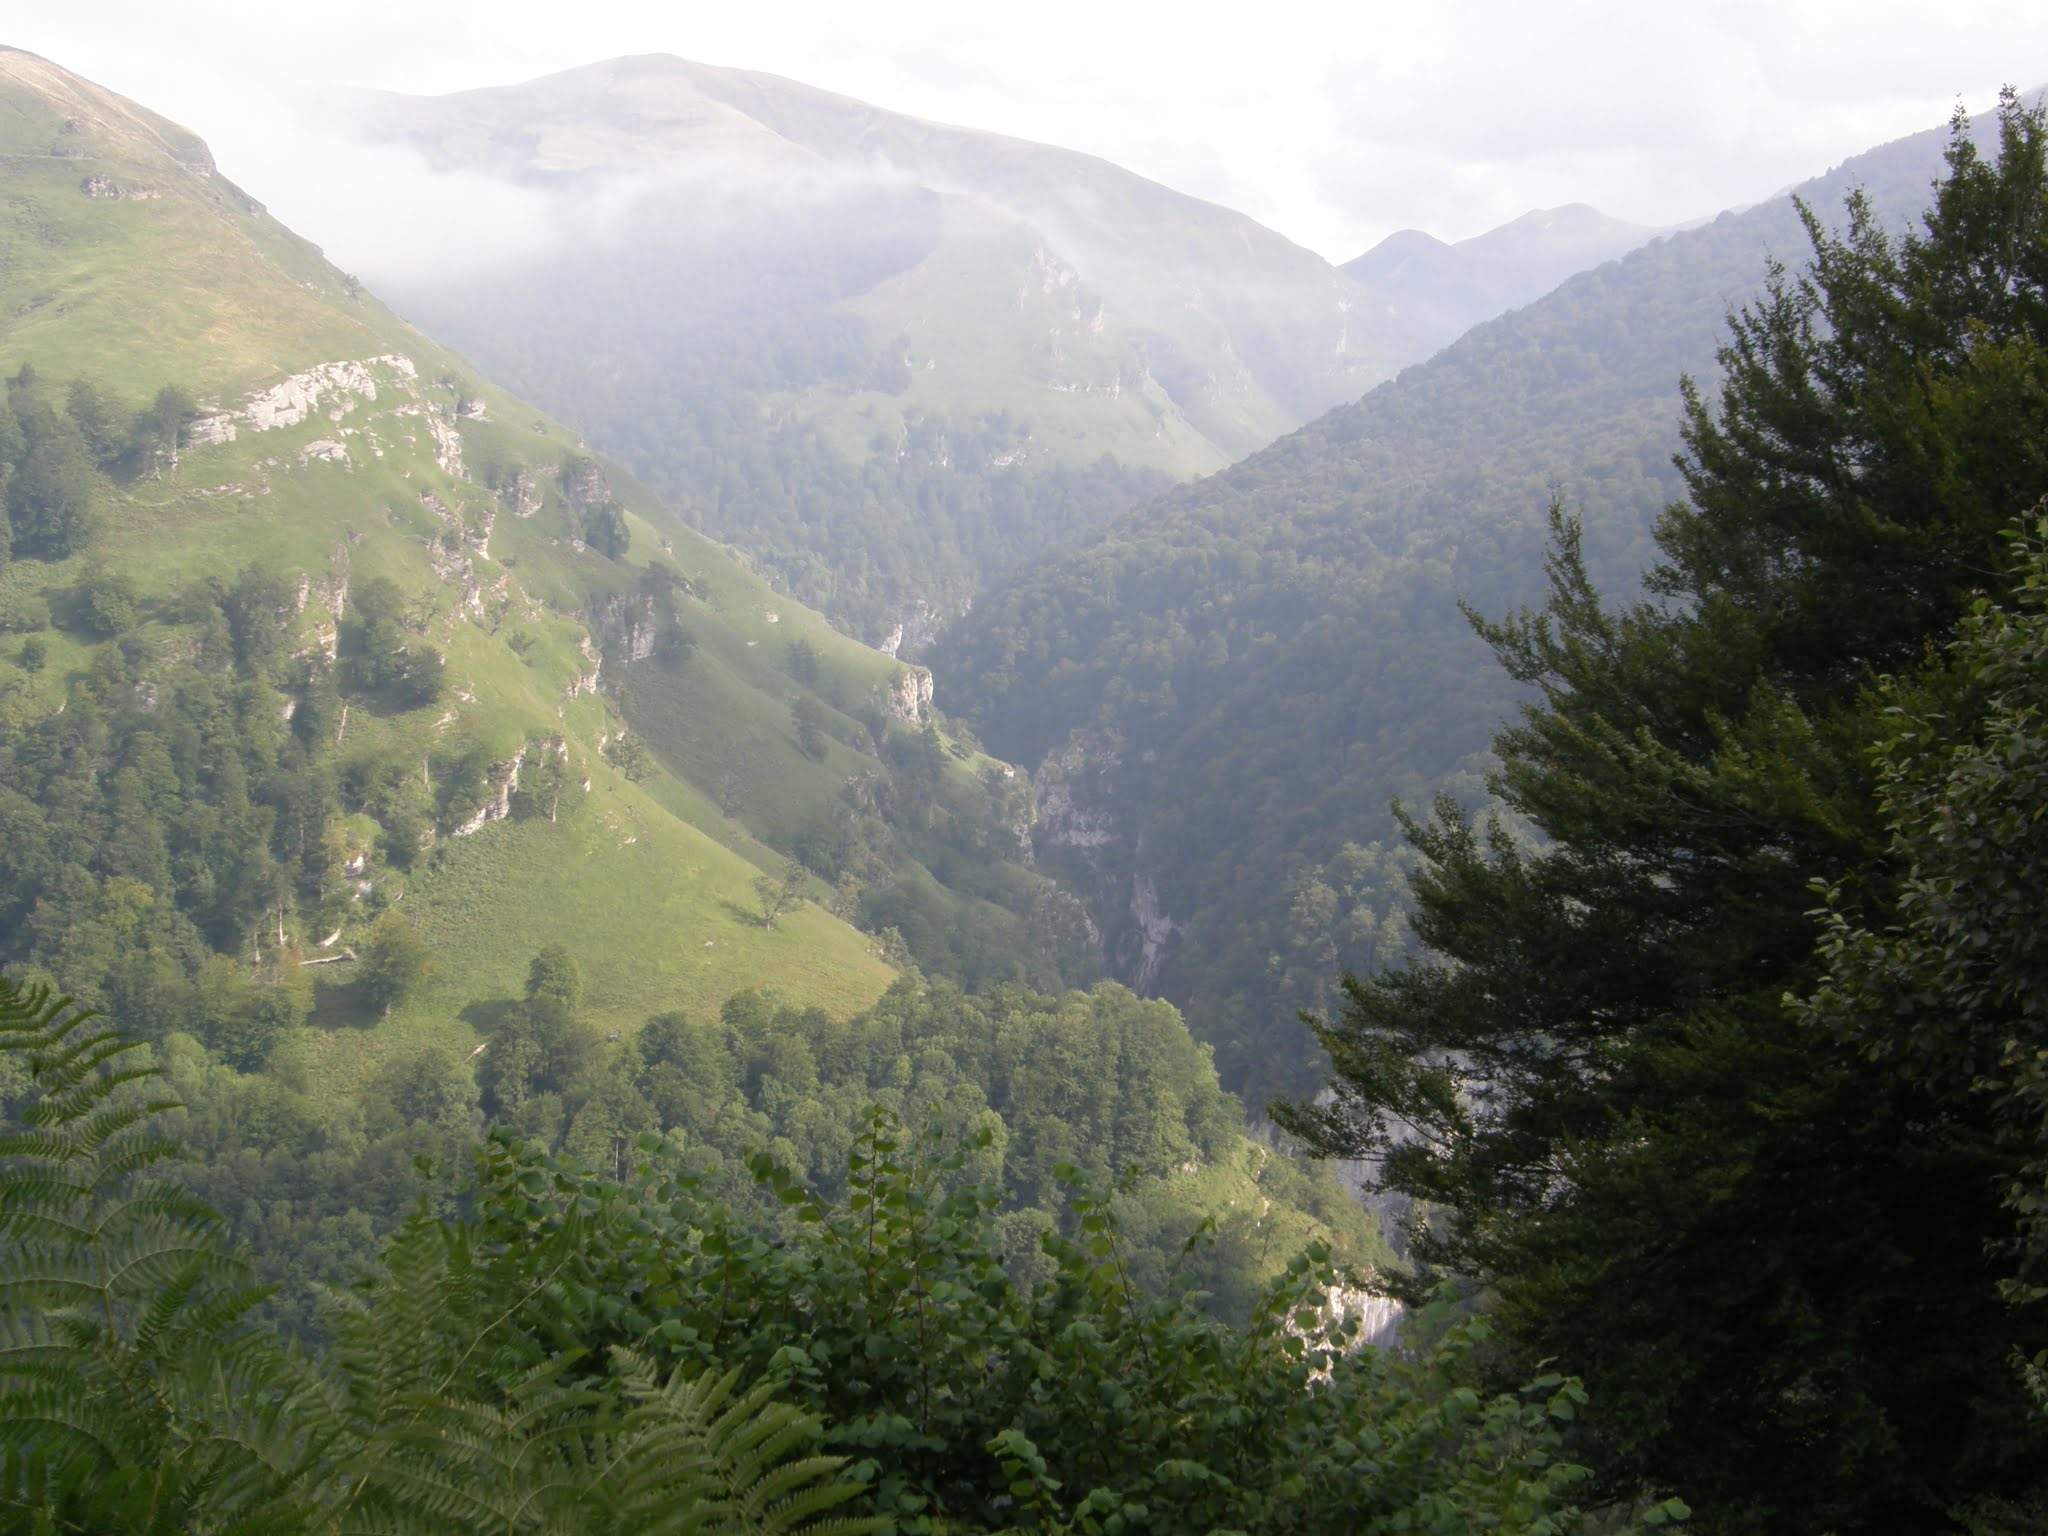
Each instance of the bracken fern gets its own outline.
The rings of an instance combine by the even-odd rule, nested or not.
[[[263,1297],[226,1241],[220,1217],[163,1173],[182,1151],[155,1127],[176,1101],[151,1094],[159,1077],[136,1042],[63,998],[0,978],[0,1050],[23,1055],[31,1088],[25,1106],[0,1133],[0,1531],[179,1533],[532,1533],[536,1536],[846,1536],[881,1529],[877,1519],[820,1519],[865,1492],[839,1475],[843,1460],[814,1454],[820,1424],[762,1386],[740,1393],[736,1372],[659,1378],[646,1363],[621,1351],[605,1362],[542,1345],[533,1324],[583,1230],[573,1219],[508,1260],[479,1261],[472,1227],[415,1215],[388,1244],[384,1273],[339,1309],[325,1371],[293,1357],[251,1313]]]
[[[24,1055],[32,1092],[16,1123],[0,1131],[0,1521],[19,1530],[286,1531],[305,1528],[304,1492],[323,1447],[297,1410],[306,1396],[301,1372],[273,1340],[248,1324],[248,1313],[263,1298],[227,1246],[219,1217],[160,1172],[180,1150],[154,1126],[175,1101],[151,1095],[158,1075],[133,1040],[48,990],[0,979],[0,1050]]]

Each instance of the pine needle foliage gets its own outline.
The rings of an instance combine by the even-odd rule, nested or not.
[[[1546,607],[1478,627],[1509,677],[1533,691],[1520,723],[1497,736],[1494,792],[1540,847],[1445,800],[1409,833],[1420,855],[1414,930],[1433,954],[1405,968],[1347,980],[1342,1009],[1315,1029],[1335,1071],[1331,1101],[1276,1106],[1278,1122],[1324,1153],[1378,1158],[1384,1182],[1428,1210],[1413,1253],[1490,1286],[1509,1380],[1543,1359],[1567,1360],[1612,1412],[1585,1442],[1609,1489],[1675,1486],[1720,1531],[1894,1532],[1964,1528],[1955,1511],[1988,1496],[2039,1503],[2047,1448],[2011,1365],[2048,1343],[2042,1318],[2001,1298],[2016,1147],[2011,1093],[1973,1092],[1971,1078],[2013,1079],[2005,999],[1975,1015],[1947,997],[1889,1020],[1858,988],[1849,1018],[1818,1029],[1785,1001],[1814,995],[1847,935],[1813,907],[1817,881],[1850,918],[1953,904],[1963,919],[1913,941],[1966,978],[1963,1002],[2003,973],[1981,963],[1995,933],[2038,934],[2038,881],[2025,863],[2032,728],[2017,720],[1962,781],[1886,786],[1886,761],[1903,739],[1880,676],[1916,673],[1980,604],[2005,605],[2025,578],[2005,556],[2012,525],[2048,480],[2048,119],[2006,93],[1993,158],[1958,123],[1923,231],[1897,240],[1860,198],[1840,239],[1809,218],[1813,260],[1731,319],[1718,406],[1689,393],[1680,468],[1689,494],[1660,520],[1650,602],[1603,599],[1573,521],[1557,513]],[[1932,885],[1886,822],[1904,809],[1923,823]],[[1976,708],[1966,692],[1936,698],[1954,723]]]

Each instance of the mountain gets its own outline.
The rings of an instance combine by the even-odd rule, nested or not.
[[[1570,277],[1624,255],[1659,235],[1660,230],[1615,219],[1581,203],[1531,212],[1483,234],[1450,244],[1418,230],[1398,231],[1341,268],[1434,345],[1445,345],[1477,324],[1542,297]]]
[[[369,273],[405,312],[615,451],[703,529],[754,550],[783,585],[874,640],[960,610],[987,577],[1037,550],[1068,542],[1173,480],[1212,471],[1383,379],[1428,350],[1411,328],[1320,258],[1250,220],[1079,153],[917,120],[776,77],[653,56],[614,60],[523,84],[427,99],[381,94],[355,96],[347,111],[362,142],[410,147],[435,170],[521,190],[554,238],[504,253],[482,227],[457,260],[392,259],[390,271]]]
[[[1086,915],[1025,854],[1029,782],[951,733],[931,712],[931,675],[837,634],[552,421],[401,320],[223,176],[191,133],[32,54],[0,48],[0,860],[0,968],[62,989],[149,1042],[181,1103],[195,1186],[232,1216],[294,1327],[314,1326],[316,1286],[348,1284],[376,1261],[380,1234],[448,1196],[445,1173],[470,1161],[486,1121],[615,1173],[632,1136],[665,1135],[737,1201],[757,1200],[744,1168],[764,1148],[809,1178],[840,1182],[869,1105],[974,1135],[976,1169],[1007,1180],[1006,1230],[1027,1267],[1061,1203],[1053,1166],[1135,1172],[1118,1201],[1140,1279],[1185,1275],[1245,1306],[1299,1243],[1330,1242],[1350,1261],[1385,1256],[1368,1221],[1333,1184],[1256,1145],[1176,1012],[1112,986],[1062,992],[1097,970]],[[0,1063],[0,1118],[13,1125],[27,1078]],[[1191,1232],[1217,1240],[1180,1266]]]
[[[905,954],[964,977],[1058,983],[1068,956],[1051,884],[1010,858],[1016,809],[1000,765],[929,731],[929,676],[839,635],[720,546],[680,526],[628,475],[584,454],[574,436],[403,323],[218,173],[203,144],[185,131],[28,53],[0,52],[0,369],[15,375],[7,420],[29,434],[8,491],[18,530],[36,486],[68,474],[97,533],[71,548],[15,549],[0,579],[9,782],[37,831],[16,841],[0,957],[44,965],[86,999],[112,1003],[120,989],[91,945],[118,877],[150,889],[148,916],[117,930],[175,969],[207,947],[292,963],[321,1022],[305,1048],[345,1081],[399,1045],[430,1038],[470,1051],[477,1007],[518,994],[535,951],[564,943],[594,974],[586,1004],[592,1023],[620,1030],[666,1008],[713,1016],[725,996],[771,979],[784,999],[842,1015],[876,999],[893,974],[880,942],[843,919],[898,930]],[[402,913],[435,954],[433,973],[386,1010],[369,1006],[354,962],[385,911]],[[109,866],[89,834],[124,763],[147,758],[165,777],[132,867]],[[217,709],[246,765],[231,788],[180,762],[177,734]],[[248,884],[220,890],[198,806],[168,808],[197,795],[213,818],[248,815]],[[793,911],[765,926],[754,887],[800,851],[811,862]],[[127,436],[154,398],[178,418],[147,444]],[[46,805],[83,796],[76,827]]]
[[[987,593],[949,633],[936,658],[947,707],[970,717],[991,749],[1034,770],[1044,817],[1036,833],[1040,857],[1087,891],[1118,976],[1181,1003],[1197,1033],[1215,1045],[1225,1083],[1253,1098],[1314,1091],[1323,1073],[1295,1011],[1329,1006],[1336,975],[1400,959],[1407,947],[1402,888],[1409,863],[1388,803],[1424,810],[1438,792],[1481,803],[1490,741],[1517,696],[1458,611],[1462,601],[1493,617],[1542,599],[1546,509],[1554,496],[1583,518],[1593,571],[1609,590],[1631,590],[1651,557],[1650,522],[1675,494],[1681,375],[1711,383],[1727,312],[1760,290],[1773,257],[1797,266],[1808,247],[1792,201],[1782,198],[1652,242],[1472,331],[1436,356],[1241,463],[1124,516],[1089,545],[1048,558]],[[1868,152],[1798,190],[1826,218],[1860,187],[1886,223],[1902,226],[1924,207],[1947,136],[1937,129]]]

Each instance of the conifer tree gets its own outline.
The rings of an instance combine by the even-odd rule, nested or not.
[[[2001,584],[2000,532],[2048,487],[2048,194],[2042,118],[2006,94],[1996,158],[1981,156],[1959,119],[1925,232],[1894,242],[1859,201],[1840,239],[1807,214],[1815,259],[1803,276],[1774,272],[1764,301],[1733,318],[1717,409],[1689,388],[1683,469],[1690,497],[1662,519],[1652,601],[1609,609],[1591,587],[1571,522],[1558,515],[1547,609],[1478,628],[1537,700],[1499,741],[1495,792],[1545,840],[1534,852],[1447,802],[1411,832],[1428,865],[1415,882],[1416,928],[1435,959],[1347,985],[1342,1013],[1317,1029],[1337,1073],[1331,1104],[1277,1106],[1282,1121],[1323,1152],[1380,1157],[1388,1185],[1429,1203],[1420,1255],[1490,1284],[1517,1355],[1562,1358],[1605,1404],[1599,1459],[1619,1481],[1672,1482],[1722,1530],[1937,1531],[1969,1494],[2039,1481],[2048,1444],[2026,1416],[2009,1356],[2039,1342],[2043,1319],[2003,1306],[1988,1244],[2002,1229],[1997,1150],[1981,1104],[1944,1095],[1794,1018],[1783,999],[1818,979],[1813,880],[1880,903],[1896,879],[1876,798],[1873,753],[1885,719],[1868,688],[1944,639],[1977,588]]]

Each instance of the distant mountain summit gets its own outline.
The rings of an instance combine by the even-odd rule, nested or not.
[[[866,640],[911,656],[993,580],[1039,554],[1074,544],[1171,483],[1212,473],[1391,378],[1469,326],[1650,235],[1578,207],[1540,214],[1456,247],[1404,234],[1345,272],[1253,220],[1082,153],[911,117],[787,79],[656,55],[614,59],[523,83],[434,97],[355,92],[336,115],[360,144],[410,149],[450,186],[515,196],[544,236],[508,243],[487,219],[418,241],[390,231],[385,263],[362,273],[404,311],[618,455],[704,531],[746,549],[781,586]]]
[[[429,98],[359,93],[346,115],[359,142],[411,147],[433,170],[522,190],[560,239],[510,255],[480,226],[473,246],[363,272],[407,312],[619,453],[709,532],[748,548],[785,585],[876,644],[902,629],[906,648],[1015,561],[1084,534],[1171,481],[1211,472],[1385,379],[1429,350],[1427,338],[1326,261],[1248,218],[1077,152],[908,117],[783,78],[654,56],[612,60],[522,84]]]
[[[1434,345],[1444,345],[1477,324],[1541,298],[1574,275],[1626,254],[1664,231],[1615,219],[1583,203],[1531,212],[1483,234],[1452,244],[1415,229],[1396,232],[1341,269],[1393,311],[1396,319]]]
[[[1582,518],[1591,570],[1606,590],[1628,592],[1651,559],[1655,515],[1684,489],[1674,469],[1683,374],[1712,391],[1729,309],[1755,297],[1773,260],[1801,263],[1809,243],[1790,197],[1647,242],[1468,332],[1425,362],[1236,465],[1127,514],[1097,538],[991,586],[936,652],[942,706],[971,718],[987,747],[1033,772],[1044,814],[1034,832],[1038,860],[1086,892],[1118,979],[1182,1003],[1197,1034],[1214,1045],[1224,1083],[1251,1101],[1316,1091],[1327,1068],[1295,1013],[1335,1007],[1334,979],[1400,961],[1410,941],[1402,919],[1410,857],[1388,803],[1425,809],[1439,792],[1484,804],[1491,738],[1519,698],[1464,619],[1461,602],[1495,617],[1543,600],[1546,509],[1558,497]],[[1831,224],[1857,189],[1888,229],[1906,229],[1926,206],[1949,136],[1939,127],[1866,152],[1797,190]],[[1375,282],[1424,284],[1430,263],[1488,253],[1566,251],[1582,261],[1607,220],[1589,210],[1557,210],[1452,247],[1408,231],[1377,248]]]
[[[572,194],[582,186],[630,181],[642,196],[624,223],[639,238],[718,237],[735,214],[782,212],[787,237],[815,251],[812,264],[838,269],[801,298],[829,298],[867,319],[880,346],[907,335],[915,373],[909,400],[961,409],[1021,409],[1044,423],[1043,450],[1067,459],[1109,449],[1125,460],[1179,472],[1213,469],[1387,377],[1416,356],[1416,339],[1402,323],[1377,311],[1326,261],[1239,213],[1184,195],[1086,154],[912,118],[783,78],[656,55],[616,59],[517,85],[425,99],[383,94],[360,97],[359,132],[412,145],[439,168],[476,171]],[[865,234],[866,262],[834,253],[849,233]],[[739,291],[758,292],[782,275],[754,270]]]

